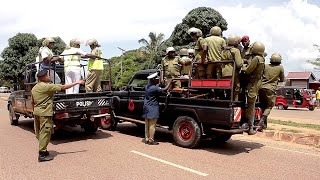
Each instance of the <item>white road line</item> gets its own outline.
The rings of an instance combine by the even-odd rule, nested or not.
[[[281,148],[269,146],[264,146],[269,148],[276,149],[286,151],[297,153],[308,155],[319,157],[320,157],[320,155],[316,154],[309,153],[298,151],[292,150]]]
[[[182,169],[186,171],[187,171],[197,174],[201,176],[207,176],[210,174],[203,173],[189,168],[181,166],[177,164],[172,163],[155,157],[152,157],[152,156],[136,151],[133,150],[131,151],[130,152],[143,156],[147,158],[151,158],[150,159],[158,161],[168,165],[170,165],[177,168]]]

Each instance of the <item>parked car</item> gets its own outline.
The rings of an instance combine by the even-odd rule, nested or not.
[[[9,88],[7,87],[0,87],[0,93],[10,93],[11,92]]]

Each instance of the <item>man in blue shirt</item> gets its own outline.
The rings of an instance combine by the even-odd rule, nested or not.
[[[143,116],[145,119],[145,138],[141,141],[146,144],[153,145],[158,145],[159,143],[155,141],[154,140],[155,129],[157,120],[159,117],[159,94],[166,91],[171,87],[172,82],[171,78],[168,82],[167,86],[164,88],[159,87],[159,80],[158,73],[155,73],[148,76],[149,82],[147,86],[146,87],[146,92],[144,100],[143,112]]]

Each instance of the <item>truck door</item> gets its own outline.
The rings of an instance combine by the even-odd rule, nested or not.
[[[147,77],[150,74],[138,74],[140,75],[136,75],[132,80],[129,85],[128,102],[127,106],[128,114],[130,114],[130,117],[137,119],[142,119],[143,112],[143,108],[145,92],[145,86],[146,86],[148,82]]]

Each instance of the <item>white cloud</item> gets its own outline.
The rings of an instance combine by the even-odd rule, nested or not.
[[[228,31],[224,33],[226,35],[235,33],[241,35],[249,35],[252,41],[260,41],[265,43],[269,56],[274,52],[280,52],[284,58],[283,64],[287,71],[312,70],[311,65],[306,65],[305,60],[315,58],[318,54],[312,44],[320,44],[320,7],[301,0],[293,0],[261,8],[258,1],[251,2],[256,3],[249,6],[240,4],[233,6],[223,6],[223,2],[184,0],[177,0],[173,1],[167,0],[138,0],[134,1],[124,0],[110,1],[60,0],[52,1],[36,0],[22,1],[18,0],[2,1],[0,15],[0,52],[6,46],[8,38],[19,32],[30,32],[36,34],[39,38],[49,36],[60,36],[66,43],[71,39],[76,37],[84,40],[90,38],[95,37],[101,42],[109,43],[134,40],[134,41],[147,36],[150,31],[165,34],[168,38],[176,24],[181,22],[182,18],[193,8],[201,6],[205,6],[212,7],[219,11],[228,22]]]

